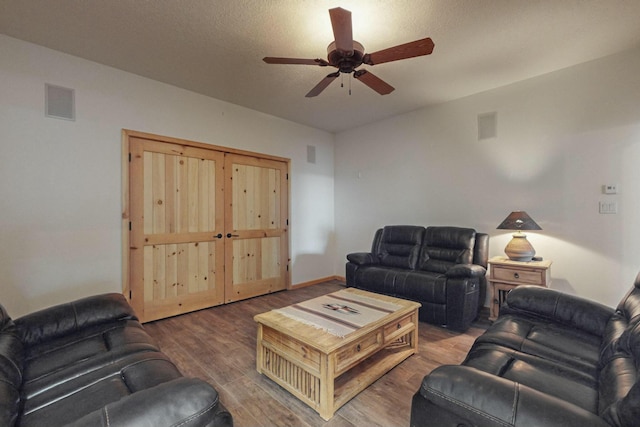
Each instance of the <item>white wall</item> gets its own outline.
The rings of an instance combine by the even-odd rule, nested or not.
[[[525,209],[544,229],[528,236],[540,255],[552,260],[553,287],[589,297],[610,305],[615,304],[631,283],[640,267],[640,123],[640,50],[631,51],[438,106],[419,110],[334,136],[330,134],[0,35],[0,301],[14,317],[44,306],[95,293],[121,290],[121,129],[125,128],[292,158],[291,213],[292,284],[344,273],[345,253],[369,249],[374,229],[387,224],[460,225],[491,233],[491,255],[500,255],[511,235],[494,229],[511,210]],[[45,82],[76,89],[77,118],[76,122],[44,118],[44,87]],[[477,113],[498,112],[498,138],[477,142]],[[618,201],[618,215],[599,215],[598,201]],[[618,183],[621,192],[613,197],[601,194],[601,184]],[[306,163],[306,145],[316,146],[317,164]]]
[[[336,271],[344,276],[345,253],[369,250],[374,229],[389,224],[450,225],[469,226],[490,234],[490,256],[501,255],[511,235],[494,228],[513,210],[526,210],[544,230],[527,235],[540,256],[552,260],[552,287],[600,301],[608,305],[615,305],[632,283],[640,267],[640,65],[640,50],[633,50],[430,108],[423,109],[337,134],[335,147]],[[477,114],[494,111],[498,113],[498,137],[493,139],[477,141]],[[618,215],[598,214],[599,201],[618,201]],[[601,185],[619,184],[619,195],[603,195]]]
[[[291,231],[292,283],[296,284],[333,275],[333,174],[333,135],[81,59],[0,35],[0,244],[0,301],[14,317],[48,305],[99,292],[121,291],[121,130],[124,128],[291,158]],[[73,121],[44,118],[44,87],[46,83],[75,89],[77,120]],[[306,163],[307,145],[316,146],[316,164]]]

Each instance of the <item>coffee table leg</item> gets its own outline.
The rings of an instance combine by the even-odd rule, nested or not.
[[[263,351],[262,347],[263,335],[263,329],[262,324],[258,323],[257,340],[256,362],[256,366],[258,373],[262,374],[263,372],[262,367],[263,369]]]
[[[334,405],[334,385],[335,377],[334,379],[335,367],[335,355],[331,354],[327,355],[322,353],[321,357],[320,372],[320,402],[319,415],[325,420],[331,419],[335,412]]]
[[[419,321],[418,314],[418,310],[416,309],[412,316],[412,321],[415,326],[412,332],[411,341],[411,347],[414,351],[414,353],[417,353],[418,349],[418,335],[419,337],[418,328]]]

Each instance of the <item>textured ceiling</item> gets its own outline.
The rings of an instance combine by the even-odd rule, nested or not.
[[[459,98],[632,48],[640,46],[640,0],[224,0],[0,0],[0,33],[44,46],[296,122],[332,132],[337,132],[437,103]],[[342,88],[338,79],[316,98],[305,98],[305,94],[333,69],[299,65],[269,65],[262,62],[263,56],[280,56],[304,58],[326,58],[326,47],[333,39],[328,9],[339,6],[352,11],[354,39],[362,43],[367,53],[430,36],[436,45],[433,55],[367,67],[397,90],[383,97],[345,74]]]

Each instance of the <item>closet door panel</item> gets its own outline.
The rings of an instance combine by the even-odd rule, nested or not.
[[[225,253],[226,262],[225,279],[225,301],[231,302],[284,289],[287,287],[288,243],[287,207],[288,203],[287,164],[284,162],[234,154],[225,154],[226,183],[225,188],[227,196],[225,203],[226,234]]]
[[[220,152],[136,138],[130,138],[131,228],[131,274],[130,283],[132,304],[143,321],[150,321],[224,303],[224,242],[223,238],[224,196],[224,155]]]

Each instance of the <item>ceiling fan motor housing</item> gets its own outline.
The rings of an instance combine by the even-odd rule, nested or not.
[[[362,44],[354,40],[353,43],[353,52],[350,54],[337,50],[335,41],[329,44],[327,48],[328,57],[327,55],[329,64],[339,69],[340,72],[345,73],[351,73],[358,67],[362,65],[365,54],[364,53],[364,48]]]

